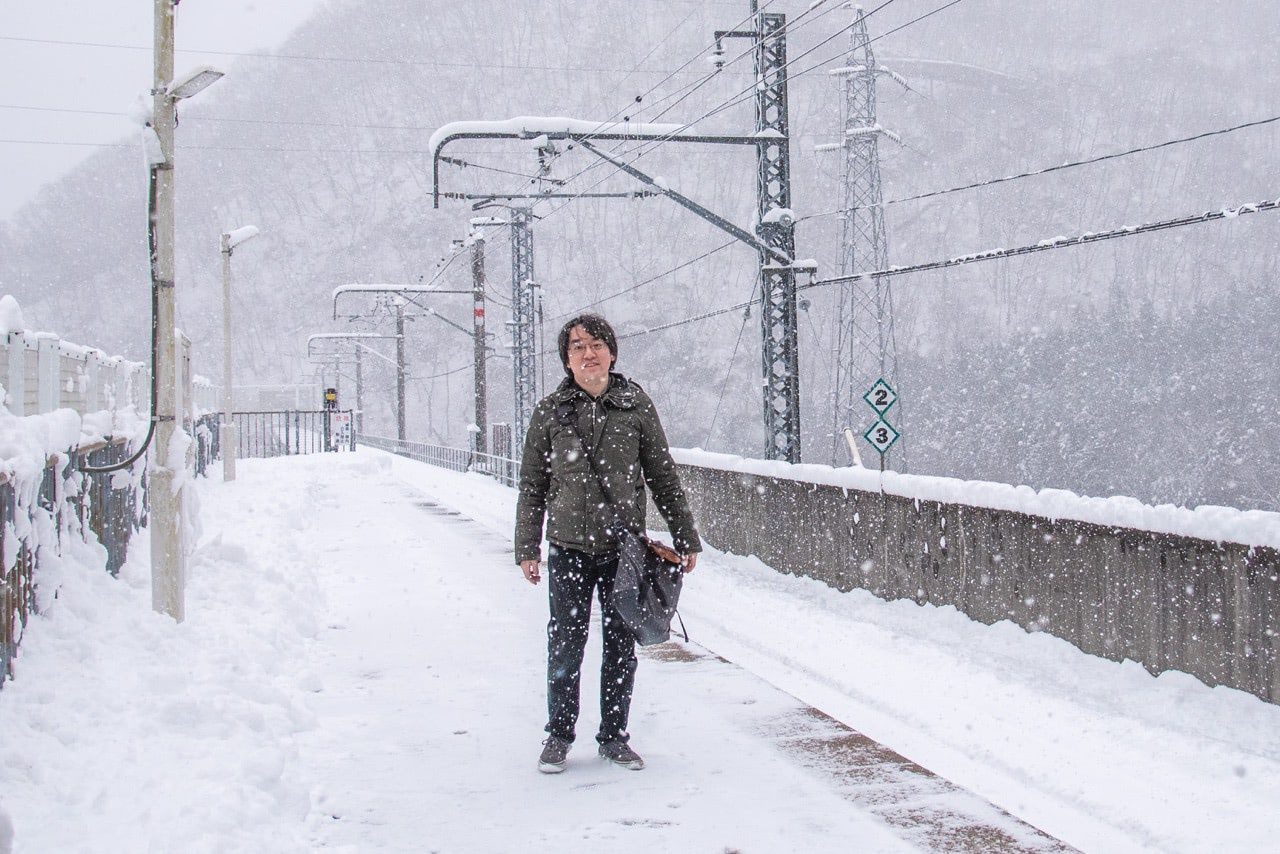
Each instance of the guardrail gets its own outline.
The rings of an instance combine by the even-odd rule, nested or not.
[[[506,457],[462,449],[363,434],[358,434],[355,438],[356,443],[362,444],[422,462],[459,472],[475,472],[491,476],[505,485],[515,487],[518,481],[518,461]]]
[[[236,426],[237,454],[238,458],[260,458],[356,449],[352,427],[353,410],[285,410],[270,411],[233,412],[232,417]]]

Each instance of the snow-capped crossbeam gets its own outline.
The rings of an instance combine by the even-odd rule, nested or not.
[[[689,133],[689,126],[675,123],[657,123],[598,121],[559,117],[521,116],[505,120],[451,122],[437,129],[430,138],[429,145],[433,158],[433,205],[439,207],[439,166],[443,149],[449,143],[459,139],[591,140],[596,141],[627,140],[653,140],[748,145],[758,145],[763,141],[754,135],[731,136]]]
[[[333,291],[333,319],[338,319],[338,299],[345,294],[393,294],[414,303],[413,295],[442,294],[472,294],[474,289],[443,289],[429,285],[399,284],[356,284],[338,285]]]

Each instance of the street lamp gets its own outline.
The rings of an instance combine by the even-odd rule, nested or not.
[[[181,525],[184,510],[177,474],[185,468],[185,456],[173,440],[180,427],[177,418],[177,362],[175,324],[176,304],[174,282],[174,135],[177,101],[193,96],[223,75],[207,65],[174,79],[174,0],[154,0],[153,101],[151,124],[157,150],[151,154],[148,205],[149,246],[151,257],[153,320],[153,396],[152,419],[156,452],[150,457],[150,511],[153,609],[181,622],[184,618],[185,555]]]
[[[233,421],[231,305],[231,256],[235,247],[257,236],[259,232],[255,226],[249,225],[221,234],[221,253],[223,257],[224,365],[224,420],[219,444],[222,452],[224,481],[235,481],[235,466],[237,446],[236,428]]]

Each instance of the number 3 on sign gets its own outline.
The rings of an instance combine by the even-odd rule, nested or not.
[[[900,436],[897,430],[883,419],[879,419],[864,433],[864,438],[882,455],[888,451]]]

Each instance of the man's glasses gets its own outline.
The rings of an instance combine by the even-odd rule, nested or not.
[[[568,351],[575,354],[583,354],[589,350],[593,353],[600,354],[608,350],[608,346],[605,342],[597,340],[589,343],[578,341],[569,344]]]

